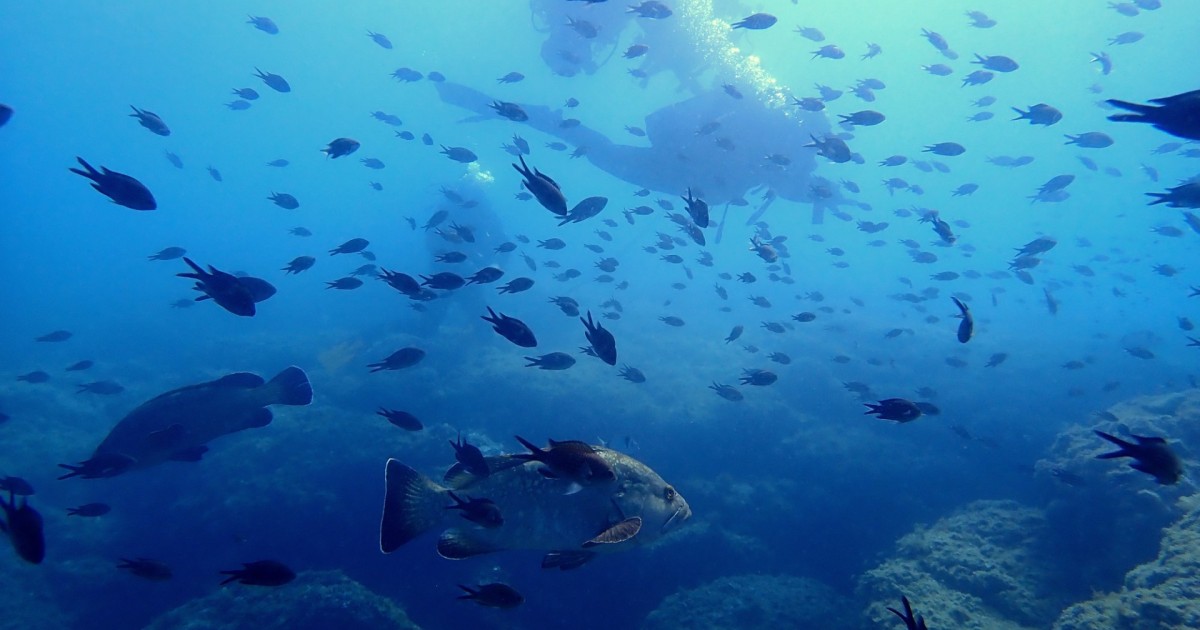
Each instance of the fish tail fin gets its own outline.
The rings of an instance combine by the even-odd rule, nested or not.
[[[385,469],[385,498],[380,528],[380,548],[383,553],[391,553],[409,541],[437,525],[444,517],[444,489],[432,480],[413,469],[394,459],[388,459]]]
[[[100,176],[99,172],[94,169],[88,162],[81,157],[77,156],[77,160],[86,170],[85,172],[75,168],[69,168],[70,171],[77,174],[91,179],[95,179]]]
[[[544,457],[545,453],[541,448],[529,442],[520,436],[514,435],[515,439],[531,452],[527,454],[518,454],[513,456],[521,459],[541,461]]]
[[[1139,114],[1148,114],[1157,110],[1156,107],[1113,99],[1108,99],[1106,102],[1110,105],[1138,113]],[[1129,118],[1123,118],[1131,115],[1122,114],[1120,119],[1116,116],[1111,116],[1109,120],[1135,121],[1140,120],[1141,116],[1136,116]]]
[[[273,395],[273,400],[271,404],[279,404],[301,406],[311,404],[313,397],[313,392],[311,384],[306,374],[300,367],[290,366],[282,371],[269,381],[265,386],[270,388]]]
[[[1133,456],[1133,450],[1136,445],[1106,433],[1096,430],[1095,433],[1100,437],[1118,446],[1120,450],[1102,454],[1097,456],[1098,459],[1109,459]]]

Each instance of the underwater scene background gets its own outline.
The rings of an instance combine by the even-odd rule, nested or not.
[[[1200,389],[1196,388],[1198,194],[1185,187],[1196,176],[1200,146],[1147,125],[1108,120],[1121,112],[1105,99],[1139,103],[1196,90],[1200,5],[1186,1],[860,0],[7,2],[0,21],[0,102],[12,109],[0,131],[4,327],[0,327],[0,476],[6,480],[9,536],[15,544],[33,525],[20,526],[19,505],[32,507],[44,521],[45,561],[0,552],[0,628],[896,628],[905,595],[930,628],[1200,628],[1200,505],[1190,472],[1200,443]],[[643,462],[691,507],[661,534],[649,527],[574,570],[541,569],[539,544],[448,561],[437,553],[442,526],[388,553],[379,552],[384,463],[391,457],[439,481],[462,438],[490,457],[527,452],[514,438],[578,440]],[[160,423],[137,438],[184,445],[189,420],[222,437],[159,451],[162,464],[96,448],[111,430],[145,403]],[[213,381],[247,371],[268,379],[296,365],[311,383],[311,404],[278,404]],[[80,159],[134,179],[154,196],[152,212],[110,203]],[[270,559],[288,566],[296,578],[281,585],[219,584],[242,564]],[[460,587],[502,583],[524,596],[507,610],[458,600]],[[379,276],[467,278],[491,266],[504,273],[452,289],[406,289]],[[1148,436],[1166,459],[1097,459],[1117,448],[1094,430],[1131,442]],[[489,309],[527,324],[538,346],[520,348],[481,319]],[[254,316],[237,316],[227,304],[255,289],[235,276],[264,279],[274,291],[255,294]],[[614,336],[614,364],[584,335],[588,315]],[[71,468],[107,452],[118,462],[103,473],[59,480]],[[608,496],[604,480],[550,495],[548,502]],[[523,181],[561,192],[566,217],[534,197]],[[202,281],[197,302],[186,258],[229,274]],[[116,568],[123,560],[152,559],[170,578]],[[371,370],[401,348],[419,348],[416,360]],[[525,493],[538,524],[562,518]],[[154,397],[197,384],[187,404]],[[1013,110],[1060,113],[1037,124]],[[522,160],[555,183],[517,173]],[[865,404],[900,398],[873,418]],[[339,156],[334,142],[354,139],[353,154]]]

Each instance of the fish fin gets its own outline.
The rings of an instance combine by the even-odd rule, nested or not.
[[[590,547],[602,544],[612,544],[624,542],[630,540],[638,534],[642,526],[642,519],[638,516],[634,516],[623,520],[615,524],[608,527],[590,540],[584,543],[582,547]]]
[[[564,495],[572,495],[577,493],[584,487],[575,481],[571,481],[568,486],[566,492],[564,492]]]
[[[1133,435],[1134,439],[1138,442],[1139,445],[1158,444],[1165,444],[1166,440],[1162,437],[1150,436],[1151,437]]]
[[[81,171],[74,168],[69,168],[70,171],[79,175],[95,180],[101,175],[85,160],[81,157],[77,156],[77,160],[87,171]]]
[[[231,373],[216,380],[213,384],[220,387],[243,389],[249,389],[262,386],[265,382],[262,377],[252,373],[242,372],[237,373]]]
[[[311,384],[306,374],[301,368],[293,366],[284,369],[267,383],[275,396],[270,404],[277,404],[301,406],[311,404],[313,397],[313,392]]]
[[[460,463],[456,463],[446,472],[443,478],[443,484],[451,488],[458,489],[464,488],[482,478],[471,473]],[[489,471],[489,475],[525,464],[527,460],[509,455],[493,457],[484,457]]]
[[[208,451],[208,447],[204,445],[197,446],[184,449],[172,453],[169,459],[172,461],[187,462],[200,462],[204,454]]]
[[[1100,437],[1120,447],[1118,451],[1109,452],[1097,456],[1098,459],[1109,459],[1129,456],[1133,456],[1133,449],[1135,445],[1109,434],[1096,430],[1095,433]]]
[[[382,553],[391,553],[401,546],[439,523],[443,517],[445,500],[443,496],[445,489],[415,470],[394,459],[388,459],[385,469],[385,498],[380,528],[380,545]]]
[[[255,411],[248,420],[243,428],[259,428],[267,426],[273,421],[273,414],[269,408],[264,407]]]
[[[456,529],[451,529],[442,533],[437,544],[437,552],[444,558],[455,560],[463,559],[478,555],[485,554],[501,550],[502,549],[480,540],[472,538],[467,531]]]
[[[568,550],[555,550],[547,553],[543,558],[540,566],[545,569],[557,568],[564,571],[579,568],[595,557],[596,553],[590,551]]]

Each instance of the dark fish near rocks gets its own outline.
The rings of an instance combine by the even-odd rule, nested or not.
[[[585,336],[590,345],[590,348],[595,355],[607,364],[615,366],[617,358],[616,344],[613,335],[600,324],[594,322],[589,310],[585,321],[581,316],[580,320],[585,326]]]
[[[1178,457],[1171,449],[1163,437],[1132,436],[1137,443],[1131,443],[1106,433],[1096,430],[1098,436],[1118,446],[1118,450],[1096,456],[1100,459],[1108,459],[1130,457],[1136,461],[1130,464],[1130,468],[1153,476],[1158,483],[1164,485],[1172,485],[1178,482],[1183,473],[1182,463]]]
[[[498,314],[488,306],[488,316],[481,316],[482,319],[493,325],[493,330],[516,345],[528,348],[537,346],[537,341],[533,332],[525,323],[518,319],[502,314]]]
[[[168,461],[198,461],[207,449],[207,443],[219,437],[246,429],[266,426],[274,419],[268,405],[308,405],[312,400],[312,388],[304,371],[297,367],[288,367],[268,382],[253,373],[233,373],[216,380],[173,390],[150,400],[132,411],[113,427],[88,460],[76,465],[59,464],[70,472],[58,479],[74,477],[94,478],[115,476],[131,470],[147,468]]]
[[[922,414],[922,409],[915,403],[906,399],[896,398],[880,400],[877,404],[869,403],[864,403],[869,409],[863,414],[874,415],[881,419],[894,421],[900,423],[906,423],[918,419]]]
[[[459,584],[459,588],[465,591],[466,595],[460,595],[456,599],[471,601],[481,606],[508,609],[518,606],[525,601],[524,596],[510,586],[502,583],[491,583],[480,585],[474,588]]]
[[[230,576],[222,581],[220,585],[225,585],[235,581],[246,585],[269,586],[279,586],[291,582],[296,576],[293,570],[278,561],[270,560],[262,560],[243,564],[242,569],[220,571],[220,574]]]
[[[605,463],[613,478],[586,485],[572,495],[563,494],[573,482],[565,478],[551,479],[538,472],[545,465],[509,454],[487,459],[493,473],[483,478],[465,474],[461,465],[449,469],[442,486],[396,460],[388,460],[385,471],[386,489],[380,535],[381,550],[388,554],[428,530],[447,523],[451,519],[445,507],[451,491],[489,498],[505,516],[503,525],[493,528],[448,529],[441,534],[437,545],[440,556],[456,559],[507,549],[527,549],[549,551],[542,561],[543,568],[573,569],[586,563],[599,553],[619,551],[653,542],[691,517],[691,509],[681,495],[646,465],[621,453],[599,446],[590,446],[591,456]]]
[[[254,316],[256,311],[255,303],[256,299],[250,288],[237,277],[221,271],[210,265],[207,272],[188,258],[184,256],[183,260],[195,271],[191,273],[178,273],[177,276],[196,280],[196,289],[204,293],[197,301],[210,298],[217,304],[226,310],[236,315],[243,316]]]

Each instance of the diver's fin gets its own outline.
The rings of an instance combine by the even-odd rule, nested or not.
[[[209,450],[207,446],[203,445],[182,449],[171,454],[170,461],[189,462],[197,462],[201,460],[203,455]]]
[[[544,556],[541,563],[542,569],[549,569],[556,568],[564,571],[579,568],[595,557],[596,553],[590,551],[568,550],[551,551]]]
[[[301,406],[311,404],[313,397],[313,392],[311,384],[306,374],[300,367],[290,366],[279,373],[266,384],[271,392],[270,404],[277,404]]]
[[[239,372],[226,375],[215,381],[214,384],[220,387],[242,389],[246,389],[255,388],[263,385],[265,381],[261,376],[252,373],[244,372]]]
[[[469,533],[463,530],[451,529],[442,533],[438,541],[437,548],[438,554],[445,558],[455,560],[463,559],[478,555],[499,551],[501,548],[493,546],[485,542],[471,537]]]
[[[247,422],[244,428],[260,428],[269,425],[273,419],[273,413],[269,408],[263,407],[253,413]]]
[[[385,499],[380,529],[380,546],[383,553],[390,553],[417,536],[438,524],[443,517],[445,504],[444,489],[420,473],[394,459],[388,459],[385,469]]]
[[[583,544],[583,547],[590,547],[602,544],[613,544],[628,541],[638,534],[642,526],[642,521],[641,517],[635,516],[623,520],[605,529],[596,536]]]

